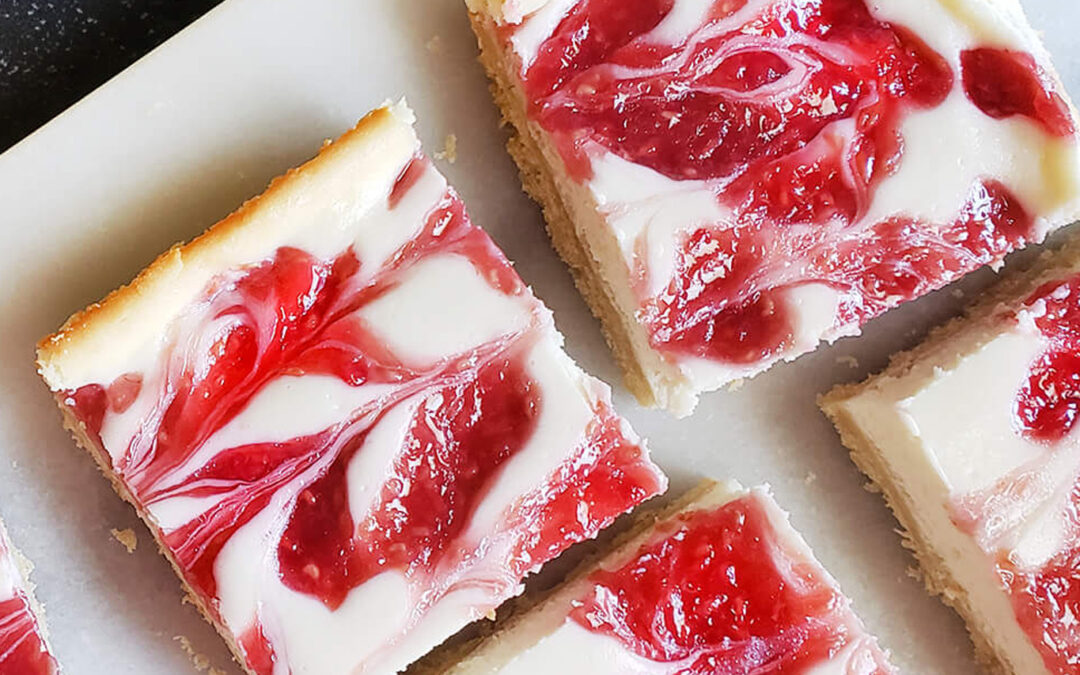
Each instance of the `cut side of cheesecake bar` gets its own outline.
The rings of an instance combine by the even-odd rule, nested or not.
[[[1011,273],[964,317],[936,330],[922,346],[894,357],[888,369],[860,384],[839,386],[820,401],[856,462],[883,491],[919,561],[926,585],[964,616],[980,658],[995,671],[1028,675],[1076,673],[1080,662],[1080,437],[1076,425],[1080,396],[1080,246],[1072,245],[1044,257],[1030,269]]]
[[[39,367],[78,442],[91,452],[120,494],[136,507],[203,611],[251,674],[396,672],[521,590],[523,577],[667,486],[643,444],[612,409],[608,387],[584,374],[564,353],[549,311],[534,297],[487,235],[470,223],[461,201],[421,151],[409,109],[402,104],[374,110],[353,129],[192,242],[172,248],[128,285],[77,315],[39,345]]]
[[[59,672],[59,667],[49,648],[39,605],[34,598],[32,587],[28,580],[30,565],[11,544],[2,522],[0,522],[0,673],[15,675],[53,675]]]
[[[893,672],[885,656],[852,611],[847,600],[764,488],[746,490],[735,484],[707,483],[696,489],[655,519],[644,522],[624,543],[529,610],[506,619],[505,626],[467,652],[428,672],[451,675],[518,675],[555,672],[570,675],[674,675],[678,673],[708,673],[712,675],[821,674],[867,675]]]
[[[857,334],[864,323],[895,306],[934,290],[981,266],[1000,264],[1005,255],[1080,216],[1080,160],[1076,116],[1044,50],[1016,0],[548,0],[507,2],[475,0],[469,9],[498,105],[517,132],[510,145],[528,192],[542,205],[553,241],[606,332],[631,388],[642,402],[687,415],[701,394],[811,351],[822,341]]]

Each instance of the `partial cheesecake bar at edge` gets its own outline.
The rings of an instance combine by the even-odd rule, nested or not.
[[[1030,269],[1010,273],[964,316],[934,331],[922,345],[893,357],[888,369],[860,384],[839,386],[821,399],[821,407],[832,420],[856,463],[880,487],[905,532],[905,540],[918,559],[927,588],[957,610],[968,624],[979,658],[994,671],[1027,675],[1075,673],[1080,662],[1080,433],[1075,427],[1080,406],[1080,246],[1075,242],[1044,256]]]
[[[555,247],[568,263],[583,294],[601,321],[630,387],[642,402],[688,415],[701,395],[813,350],[819,343],[858,333],[865,322],[987,264],[997,265],[1010,253],[1080,216],[1080,160],[1076,116],[1048,56],[1016,0],[467,0],[497,104],[517,132],[508,147],[520,167],[525,188],[542,206]]]
[[[0,521],[0,673],[14,675],[55,675],[60,672],[58,663],[50,650],[40,607],[33,596],[33,589],[28,579],[30,565],[12,545],[4,526]]]
[[[249,673],[394,673],[521,591],[523,578],[576,542],[591,538],[621,514],[666,488],[666,480],[631,429],[612,409],[608,387],[583,373],[564,353],[549,311],[535,298],[485,232],[471,224],[460,199],[421,151],[407,106],[377,108],[347,133],[192,242],[171,248],[125,287],[76,315],[39,345],[39,367],[78,443],[91,453],[122,497],[133,503],[208,620],[214,624]]]
[[[850,603],[820,564],[765,488],[745,489],[736,484],[706,482],[654,518],[643,520],[613,552],[587,565],[573,578],[529,610],[511,615],[492,636],[444,655],[434,653],[417,675],[521,675],[545,672],[569,675],[673,675],[686,672],[731,675],[783,673],[794,674],[881,675],[894,672],[886,657],[850,608]]]

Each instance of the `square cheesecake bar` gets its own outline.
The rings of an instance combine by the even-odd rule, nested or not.
[[[861,325],[888,310],[946,284],[1033,241],[1080,216],[1080,161],[1076,117],[1050,61],[1015,0],[470,0],[470,14],[499,107],[517,132],[510,145],[528,192],[542,205],[554,243],[601,322],[632,389],[641,400],[687,415],[701,394],[812,350],[821,342],[859,333]]]
[[[0,522],[0,673],[14,675],[54,675],[59,672],[58,663],[50,651],[39,606],[33,595],[33,589],[27,578],[30,566],[12,545],[2,522]]]
[[[1080,246],[1075,244],[1045,256],[1031,269],[1011,274],[963,317],[935,331],[923,345],[894,357],[888,369],[860,384],[839,386],[821,400],[822,408],[835,424],[855,461],[883,491],[918,559],[928,588],[958,610],[966,621],[980,658],[996,672],[1032,675],[1077,673],[1080,663],[1080,430],[1075,428],[1080,407]]]
[[[850,608],[850,604],[764,487],[747,490],[733,483],[707,483],[692,491],[666,511],[642,522],[612,553],[587,565],[579,574],[530,610],[512,615],[497,632],[422,672],[426,675],[527,675],[556,672],[566,675],[672,675],[688,673],[719,675],[823,674],[882,675],[894,672],[886,657]]]
[[[128,285],[75,316],[39,344],[38,365],[78,442],[92,454],[120,494],[135,506],[202,610],[251,674],[397,672],[466,625],[521,591],[522,578],[667,485],[641,441],[611,408],[608,387],[587,376],[564,353],[549,311],[535,298],[488,236],[470,222],[462,202],[420,150],[409,109],[402,104],[377,109],[312,160],[273,182],[268,190],[191,242],[170,249]]]

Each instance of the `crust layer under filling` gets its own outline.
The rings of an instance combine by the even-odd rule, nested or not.
[[[935,0],[815,0],[811,3],[782,0],[549,0],[520,18],[480,9],[474,20],[483,46],[499,52],[484,58],[500,90],[499,103],[538,157],[526,158],[522,168],[528,179],[540,162],[551,175],[545,185],[530,187],[550,218],[567,213],[584,254],[570,264],[595,266],[619,312],[614,318],[594,293],[589,299],[603,319],[625,323],[608,334],[628,334],[629,348],[647,377],[655,400],[682,414],[692,407],[696,393],[760,372],[776,361],[793,359],[824,341],[856,333],[864,322],[986,264],[999,265],[1006,254],[1067,223],[1080,211],[1080,166],[1075,117],[1040,44],[1015,3],[980,0],[946,3]]]
[[[607,387],[583,374],[565,355],[548,311],[534,298],[487,235],[471,224],[459,199],[420,151],[406,109],[378,110],[343,138],[201,239],[162,258],[130,288],[70,322],[60,334],[42,342],[42,370],[82,440],[148,522],[163,549],[251,673],[397,671],[520,591],[523,577],[666,486],[642,444],[611,408]],[[191,296],[122,353],[107,356],[112,369],[82,366],[72,355],[111,329],[109,303],[138,302],[154,279],[174,273]],[[207,269],[207,260],[231,259],[232,263]],[[168,274],[156,268],[181,260]]]
[[[702,487],[683,504],[596,564],[525,615],[512,617],[504,628],[453,667],[438,671],[455,675],[512,675],[553,671],[599,675],[673,675],[677,673],[838,673],[868,675],[894,672],[852,611],[848,602],[764,489],[744,490],[733,484]]]
[[[1071,674],[1080,662],[1080,641],[1074,624],[1080,605],[1080,439],[1074,427],[1080,403],[1078,341],[1080,334],[1080,260],[1075,247],[1046,258],[1035,270],[1008,280],[967,318],[945,328],[912,354],[898,355],[890,369],[859,386],[839,388],[824,399],[823,407],[836,423],[860,464],[869,467],[909,530],[934,588],[958,605],[979,645],[1005,672]]]

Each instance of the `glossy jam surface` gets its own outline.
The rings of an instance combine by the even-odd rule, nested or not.
[[[716,509],[691,512],[662,523],[655,536],[618,570],[599,570],[590,576],[591,592],[575,603],[571,619],[590,630],[610,635],[642,658],[671,666],[656,672],[709,675],[756,673],[808,673],[844,652],[845,673],[864,675],[892,672],[872,640],[862,634],[844,599],[815,562],[785,548],[758,496],[747,495]]]
[[[1015,416],[1019,430],[1025,436],[1041,443],[1054,443],[1062,441],[1074,427],[1080,407],[1080,277],[1073,277],[1065,280],[1049,282],[1037,290],[1024,304],[1030,308],[1039,307],[1034,319],[1035,325],[1049,345],[1031,367],[1028,377],[1017,396]]]
[[[121,453],[112,448],[113,468],[142,504],[198,502],[208,507],[162,535],[187,578],[214,611],[219,607],[222,551],[245,526],[268,512],[282,525],[270,556],[281,585],[338,611],[356,588],[389,571],[404,575],[409,591],[398,601],[413,608],[414,621],[420,620],[449,592],[474,585],[490,589],[490,606],[477,608],[481,615],[515,592],[521,577],[574,543],[592,536],[625,510],[662,489],[663,478],[601,399],[593,403],[593,421],[574,448],[529,448],[567,458],[551,476],[540,475],[500,518],[497,532],[469,532],[472,515],[497,484],[507,464],[529,447],[545,404],[545,393],[530,369],[530,351],[548,336],[526,288],[485,234],[470,224],[458,198],[447,191],[431,210],[422,229],[378,270],[365,270],[351,249],[332,260],[321,260],[297,248],[282,248],[269,260],[216,277],[200,303],[178,319],[159,373],[127,373],[111,383],[87,385],[68,393],[68,402],[100,444],[103,426],[145,396],[150,403],[138,429]],[[410,272],[434,257],[462,257],[493,290],[534,309],[530,325],[427,365],[386,345],[362,310],[408,281]],[[205,453],[269,383],[301,377],[328,377],[372,396],[332,426],[290,439],[230,445]],[[258,620],[247,626],[232,626],[254,672],[269,673],[284,658],[275,647],[272,624]],[[387,201],[391,213],[431,167],[418,159],[406,168]],[[357,481],[354,467],[372,453],[389,458]],[[379,432],[385,428],[400,429],[392,442]]]
[[[534,119],[548,131],[573,178],[589,181],[597,157],[610,153],[676,181],[698,181],[715,195],[720,222],[704,222],[676,232],[671,278],[651,280],[649,241],[638,239],[630,265],[642,319],[655,349],[675,357],[700,357],[747,367],[767,363],[796,348],[798,290],[809,284],[827,286],[838,298],[830,331],[857,326],[904,301],[922,295],[982,265],[998,261],[1034,236],[1032,216],[1006,185],[990,175],[974,182],[952,221],[931,223],[900,216],[876,223],[866,220],[879,185],[902,165],[906,146],[900,127],[908,116],[939,106],[961,82],[970,102],[992,118],[1026,116],[1057,137],[1074,133],[1069,113],[1029,54],[989,49],[965,51],[960,74],[911,30],[876,18],[864,0],[717,0],[698,18],[692,3],[676,0],[579,0],[543,44],[522,75]]]
[[[1049,346],[1031,367],[1028,378],[1017,395],[1015,418],[1021,433],[1031,439],[1054,447],[1064,441],[1075,425],[1080,404],[1080,275],[1048,283],[1036,291],[1024,305],[1035,310],[1034,322]],[[998,564],[1001,578],[1010,588],[1018,618],[1042,654],[1049,670],[1056,673],[1070,673],[1080,669],[1080,634],[1075,623],[1080,614],[1080,475],[1066,476],[1066,494],[1051,503],[1051,508],[1057,508],[1065,529],[1062,550],[1036,571],[1023,569],[1005,557]],[[1037,501],[1041,485],[1048,478],[1036,469],[1022,475],[1013,484],[1013,490],[1028,491]]]
[[[1061,96],[1047,85],[1047,76],[1029,53],[1001,49],[982,48],[964,51],[961,55],[962,75],[965,93],[975,105],[989,116],[1000,119],[1016,116],[1027,117],[1043,127],[1048,133],[1062,137],[1075,133],[1076,129],[1067,105]]]
[[[22,587],[22,580],[2,531],[0,529],[0,673],[15,675],[52,675],[58,672],[58,665],[47,649],[36,618]]]
[[[1080,275],[1047,282],[1023,301],[1020,312],[1009,314],[1005,320],[1029,326],[1042,337],[1045,347],[1032,363],[1014,398],[1012,417],[1015,433],[1041,447],[1042,452],[982,490],[959,496],[953,502],[953,519],[959,528],[970,535],[994,561],[1001,583],[1008,591],[1018,621],[1051,673],[1076,673],[1080,667],[1080,636],[1075,623],[1080,614],[1080,448],[1073,434],[1080,400]],[[1054,548],[1035,565],[1016,554],[1018,543],[1028,536],[1049,539]]]

